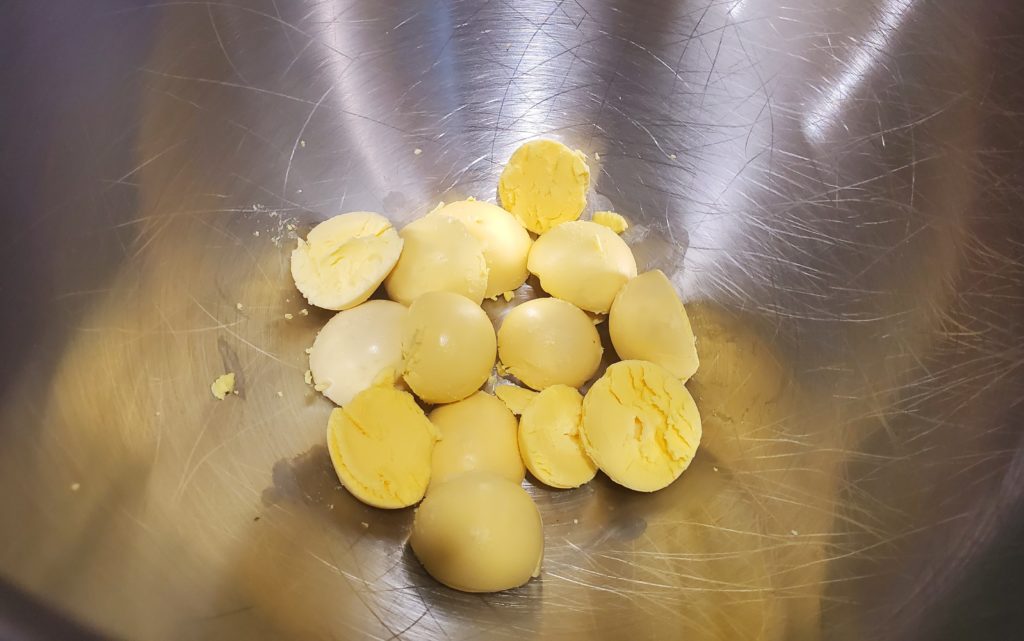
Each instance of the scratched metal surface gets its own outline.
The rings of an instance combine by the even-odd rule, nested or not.
[[[848,0],[369,2],[275,0],[143,3],[106,1],[7,4],[2,12],[4,232],[0,245],[4,368],[0,373],[0,576],[45,605],[108,634],[131,639],[903,639],[1009,638],[1018,603],[1024,456],[1020,412],[1024,390],[1023,43],[1020,8],[1008,1]],[[294,235],[340,210],[376,209],[404,223],[444,197],[493,198],[498,171],[516,144],[536,136],[555,136],[593,156],[595,203],[630,217],[642,265],[666,268],[689,301],[704,365],[691,384],[705,418],[705,442],[692,468],[672,487],[651,496],[629,493],[601,479],[577,491],[532,491],[544,513],[547,551],[541,579],[513,592],[480,596],[447,591],[427,577],[404,546],[412,513],[367,509],[338,488],[322,442],[329,403],[304,385],[305,349],[327,315],[304,307],[288,278],[287,259]],[[218,404],[208,384],[226,369],[237,372],[240,395]]]

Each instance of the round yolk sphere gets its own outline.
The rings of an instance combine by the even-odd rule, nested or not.
[[[479,389],[488,379],[495,361],[496,341],[494,329],[486,314],[477,304],[458,294],[437,291],[425,294],[417,299],[409,308],[403,327],[402,350],[404,361],[404,379],[414,393],[427,403],[448,403],[463,399]]]
[[[587,483],[595,476],[597,468],[584,449],[580,439],[580,429],[583,398],[576,389],[563,385],[554,385],[543,390],[526,406],[521,417],[518,436],[520,448],[524,462],[534,476],[546,485],[557,488],[575,488]]]
[[[356,306],[369,298],[396,264],[403,249],[403,242],[388,220],[379,214],[368,212],[350,212],[333,217],[315,226],[305,240],[299,239],[297,247],[291,254],[291,272],[296,286],[310,304],[326,309],[343,310]]]
[[[463,223],[468,231],[481,242],[488,271],[487,285],[484,294],[484,298],[493,298],[516,289],[526,281],[528,274],[526,264],[532,241],[527,231],[508,211],[489,203],[469,199],[451,203],[439,207],[429,214],[453,217]]]
[[[525,472],[517,441],[517,422],[515,417],[502,401],[487,393],[477,392],[463,400],[438,407],[430,413],[429,418],[437,430],[441,439],[433,450],[431,474],[431,484],[436,485],[469,471],[485,471],[499,475],[517,483],[523,480]]]
[[[616,233],[604,226],[590,221],[576,221],[560,225],[542,236],[535,242],[528,258],[528,270],[539,278],[544,291],[590,312],[607,313],[619,289],[637,274],[637,266],[631,250]]]
[[[505,317],[498,333],[498,346],[500,360],[505,370],[528,386],[538,390],[557,384],[579,387],[594,375],[600,363],[603,351],[598,333],[589,317],[581,310],[568,302],[552,298],[540,298],[518,305]]]
[[[670,281],[660,270],[653,270],[640,275],[626,283],[618,293],[612,305],[609,316],[609,333],[616,351],[622,359],[646,360],[661,365],[684,382],[696,372],[699,364],[694,335],[685,309]]]
[[[595,382],[584,399],[581,439],[587,454],[614,482],[636,491],[651,492],[664,488],[677,478],[690,464],[700,442],[702,432],[700,417],[693,399],[681,382],[666,369],[651,362],[628,360],[612,364],[602,377]]]
[[[481,242],[469,232],[463,223],[455,218],[443,216],[427,216],[414,221],[401,230],[400,236],[404,242],[400,257],[384,283],[389,298],[402,304],[409,305],[421,295],[434,291],[446,291],[462,295],[479,305],[487,288],[488,272]]]
[[[582,152],[573,150],[554,140],[540,139],[527,142],[516,149],[501,174],[498,187],[500,200],[503,208],[509,211],[529,230],[541,235],[559,224],[578,219],[586,204],[586,195],[590,181],[590,171]]]
[[[517,483],[500,476],[484,472],[468,472],[431,489],[416,511],[410,542],[413,551],[426,570],[436,579],[449,587],[466,592],[495,592],[520,586],[538,575],[543,554],[543,533],[540,513],[527,492]]]
[[[317,389],[339,406],[347,404],[360,392],[376,383],[391,384],[401,372],[402,360],[401,344],[402,327],[407,311],[405,307],[392,301],[372,300],[353,308],[338,313],[325,324],[314,341],[309,356],[310,369]]]

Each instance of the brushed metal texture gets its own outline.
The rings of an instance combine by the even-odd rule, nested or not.
[[[0,401],[0,576],[51,609],[108,634],[130,639],[755,639],[759,640],[1001,638],[1019,612],[1022,532],[1024,352],[1024,64],[1021,3],[942,0],[362,1],[353,0],[61,1],[0,7],[3,211]],[[690,385],[705,419],[705,441],[691,469],[666,491],[642,496],[599,479],[576,491],[531,490],[544,515],[547,550],[541,578],[518,590],[492,595],[458,594],[433,582],[406,548],[412,511],[383,512],[360,504],[338,486],[323,443],[330,403],[303,384],[307,347],[328,315],[305,305],[289,279],[288,256],[296,236],[341,210],[375,210],[404,224],[445,198],[495,198],[497,174],[516,145],[540,135],[556,138],[589,154],[595,183],[589,207],[625,214],[641,268],[662,267],[686,297],[703,364]],[[237,373],[238,395],[217,403],[208,385],[225,370]]]

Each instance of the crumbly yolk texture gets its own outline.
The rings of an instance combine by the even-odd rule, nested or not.
[[[674,481],[690,464],[701,440],[701,420],[694,401],[682,383],[665,368],[646,361],[628,360],[613,364],[591,388],[584,399],[581,438],[584,448],[593,461],[616,483],[637,491],[650,492],[662,489]]]
[[[629,225],[625,218],[616,212],[608,211],[596,211],[593,216],[593,222],[606,227],[617,234],[622,234],[628,229]]]
[[[633,278],[621,288],[612,305],[609,316],[609,333],[617,353],[623,359],[634,359],[650,361],[665,367],[675,376],[685,382],[697,371],[699,364],[695,338],[685,309],[670,281],[660,270],[652,270]]]
[[[559,224],[578,219],[586,204],[586,195],[590,182],[590,172],[584,153],[575,151],[556,141],[543,139],[526,142],[514,152],[501,174],[498,187],[502,207],[512,213],[526,229],[537,234],[543,234]]]
[[[327,431],[328,448],[335,471],[345,488],[362,502],[375,507],[393,509],[414,505],[423,498],[430,480],[431,458],[437,435],[436,430],[409,393],[386,387],[371,387],[360,393],[345,407],[333,410],[329,419]]]
[[[576,389],[563,385],[555,385],[545,389],[525,408],[520,421],[518,436],[520,450],[526,466],[535,477],[547,486],[558,488],[575,488],[587,483],[595,476],[597,468],[579,440],[583,398]]]
[[[351,212],[336,216],[321,223],[312,229],[305,240],[299,238],[297,247],[291,254],[291,272],[297,288],[312,305],[331,310],[345,310],[366,301],[388,275],[396,264],[403,249],[403,242],[389,221],[381,215],[370,212]]]

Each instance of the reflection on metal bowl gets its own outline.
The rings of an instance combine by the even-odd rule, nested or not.
[[[765,640],[1010,638],[1019,625],[1024,459],[1020,413],[1024,381],[1024,255],[1021,6],[1013,2],[795,0],[499,2],[224,1],[143,2],[36,2],[2,10],[4,219],[0,396],[0,569],[4,626],[48,639],[60,620],[132,639],[760,639]],[[305,349],[329,315],[306,306],[290,282],[287,257],[296,236],[340,210],[377,210],[402,225],[445,199],[494,197],[499,170],[517,144],[540,135],[558,138],[592,158],[592,208],[625,214],[640,266],[667,272],[688,300],[703,367],[689,385],[705,416],[705,443],[689,471],[660,494],[633,494],[601,478],[577,491],[532,490],[546,523],[543,577],[511,592],[485,595],[455,593],[430,580],[405,547],[412,511],[384,512],[361,505],[339,487],[322,440],[330,403],[303,384]],[[211,380],[230,369],[239,394],[217,403],[208,394]]]

